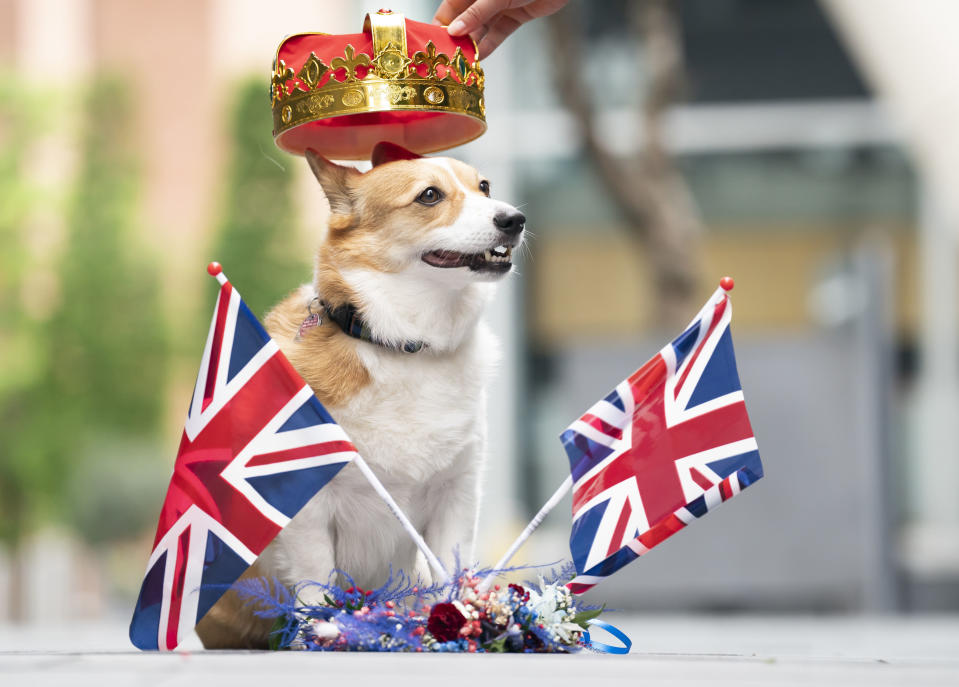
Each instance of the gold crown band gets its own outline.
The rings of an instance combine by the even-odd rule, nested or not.
[[[407,52],[405,22],[401,14],[370,14],[364,29],[372,32],[373,56],[356,52],[352,45],[347,45],[344,54],[325,63],[313,52],[296,74],[279,59],[272,74],[271,93],[275,136],[304,123],[343,115],[400,110],[447,112],[468,115],[485,123],[484,74],[478,60],[470,62],[458,46],[453,56],[438,52],[432,40],[427,42],[425,51],[418,51],[410,58]],[[342,69],[345,74],[343,82],[335,79],[333,73]],[[300,84],[288,90],[287,82],[299,78]],[[420,67],[425,67],[425,75],[420,74]]]
[[[421,79],[408,79],[388,80],[367,76],[367,78],[351,82],[341,82],[333,81],[318,89],[307,92],[296,92],[286,98],[279,99],[273,109],[275,135],[298,125],[318,119],[351,114],[397,110],[416,110],[445,111],[462,114],[485,120],[485,107],[482,90],[474,86],[463,86],[454,81],[447,83]]]

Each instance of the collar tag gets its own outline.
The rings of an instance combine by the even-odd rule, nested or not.
[[[294,341],[298,342],[301,341],[306,332],[322,324],[322,319],[319,313],[314,311],[312,306],[314,302],[320,303],[318,298],[314,298],[308,306],[309,315],[303,320],[298,329],[296,336],[294,337]]]

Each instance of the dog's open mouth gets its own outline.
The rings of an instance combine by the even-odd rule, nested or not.
[[[432,266],[442,268],[468,267],[472,270],[481,271],[506,271],[510,269],[512,248],[505,245],[499,245],[482,253],[468,254],[447,250],[438,250],[427,253],[422,256],[422,260]]]

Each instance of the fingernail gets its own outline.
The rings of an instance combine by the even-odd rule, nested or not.
[[[455,36],[460,35],[464,33],[466,27],[465,22],[459,19],[455,19],[449,26],[448,29],[448,33]]]

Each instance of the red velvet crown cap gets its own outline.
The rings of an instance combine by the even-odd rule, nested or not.
[[[363,33],[339,35],[313,33],[292,35],[284,40],[278,48],[271,87],[275,142],[282,150],[301,155],[309,147],[332,159],[368,159],[376,142],[389,141],[421,154],[443,150],[466,143],[485,132],[484,76],[474,42],[468,37],[451,37],[444,27],[408,20],[388,9],[367,15]]]

